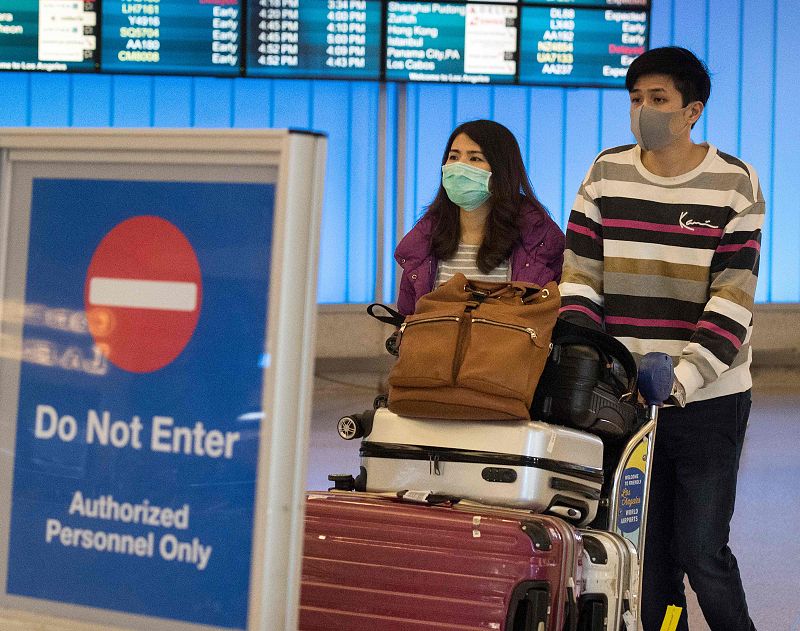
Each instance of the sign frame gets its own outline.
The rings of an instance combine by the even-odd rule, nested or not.
[[[31,188],[34,177],[146,181],[260,183],[275,184],[275,196],[267,319],[268,325],[261,389],[262,412],[254,498],[247,631],[296,628],[298,618],[307,446],[310,421],[316,322],[316,281],[327,139],[321,134],[294,130],[16,129],[0,129],[0,402],[0,442],[9,450],[0,454],[0,589],[0,621],[31,626],[45,624],[71,631],[95,631],[100,628],[194,631],[222,629],[218,627],[7,594],[6,590],[10,529],[11,479],[13,475],[21,363],[22,323],[13,317],[13,307],[24,304],[31,205]]]

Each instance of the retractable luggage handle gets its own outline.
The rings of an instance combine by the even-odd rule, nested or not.
[[[674,377],[673,363],[669,356],[663,353],[648,353],[641,359],[638,375],[638,389],[647,404],[647,419],[626,445],[615,471],[610,495],[609,518],[609,530],[625,537],[620,528],[620,492],[626,466],[632,454],[642,441],[647,440],[645,463],[644,490],[640,515],[639,538],[636,546],[639,565],[639,572],[636,602],[631,604],[636,619],[630,623],[638,625],[632,628],[641,629],[640,604],[641,600],[647,517],[653,454],[659,408],[669,399]]]

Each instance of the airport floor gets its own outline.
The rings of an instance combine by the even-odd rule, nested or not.
[[[731,529],[731,547],[738,560],[753,620],[758,631],[800,631],[800,538],[797,527],[800,521],[800,381],[797,374],[783,373],[776,377],[768,373],[756,376],[751,416],[741,461],[736,510]],[[358,469],[358,441],[343,441],[336,433],[336,420],[346,413],[359,412],[369,407],[380,386],[382,375],[375,373],[324,372],[316,375],[307,488],[315,490],[328,488],[328,473],[356,473]],[[689,588],[689,618],[691,631],[710,631]]]

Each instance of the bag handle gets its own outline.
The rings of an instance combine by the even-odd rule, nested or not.
[[[518,295],[523,303],[527,304],[536,298],[545,298],[549,296],[549,292],[547,289],[535,287],[521,287],[511,282],[500,284],[490,288],[484,288],[474,284],[468,280],[464,286],[464,290],[471,293],[474,300],[481,303],[488,298],[501,298],[509,294],[514,295]]]
[[[404,322],[405,317],[397,311],[388,306],[381,303],[373,303],[368,306],[366,310],[369,315],[383,323],[392,325],[398,327]],[[375,313],[376,308],[384,309],[383,310],[390,315],[379,315]]]
[[[567,335],[565,336],[560,336],[556,339],[554,338],[553,343],[559,345],[570,345],[587,347],[595,351],[603,364],[603,372],[606,378],[612,379],[629,393],[632,393],[636,383],[631,382],[630,372],[626,369],[625,374],[626,379],[624,381],[614,374],[612,367],[612,363],[615,359],[608,351],[595,341],[581,336],[573,335]]]
[[[629,350],[614,337],[604,332],[575,324],[559,317],[552,335],[552,344],[564,343],[583,344],[591,346],[603,354],[619,361],[625,371],[628,381],[627,388],[631,394],[635,393],[638,371],[635,361]]]

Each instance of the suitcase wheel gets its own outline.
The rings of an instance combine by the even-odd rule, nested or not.
[[[345,440],[351,440],[362,437],[364,434],[363,428],[359,422],[357,415],[352,415],[340,418],[337,424],[337,431],[341,438]]]
[[[349,474],[328,474],[328,480],[334,483],[334,487],[330,488],[329,491],[333,490],[342,491],[351,491],[355,490],[355,480],[353,476]]]

